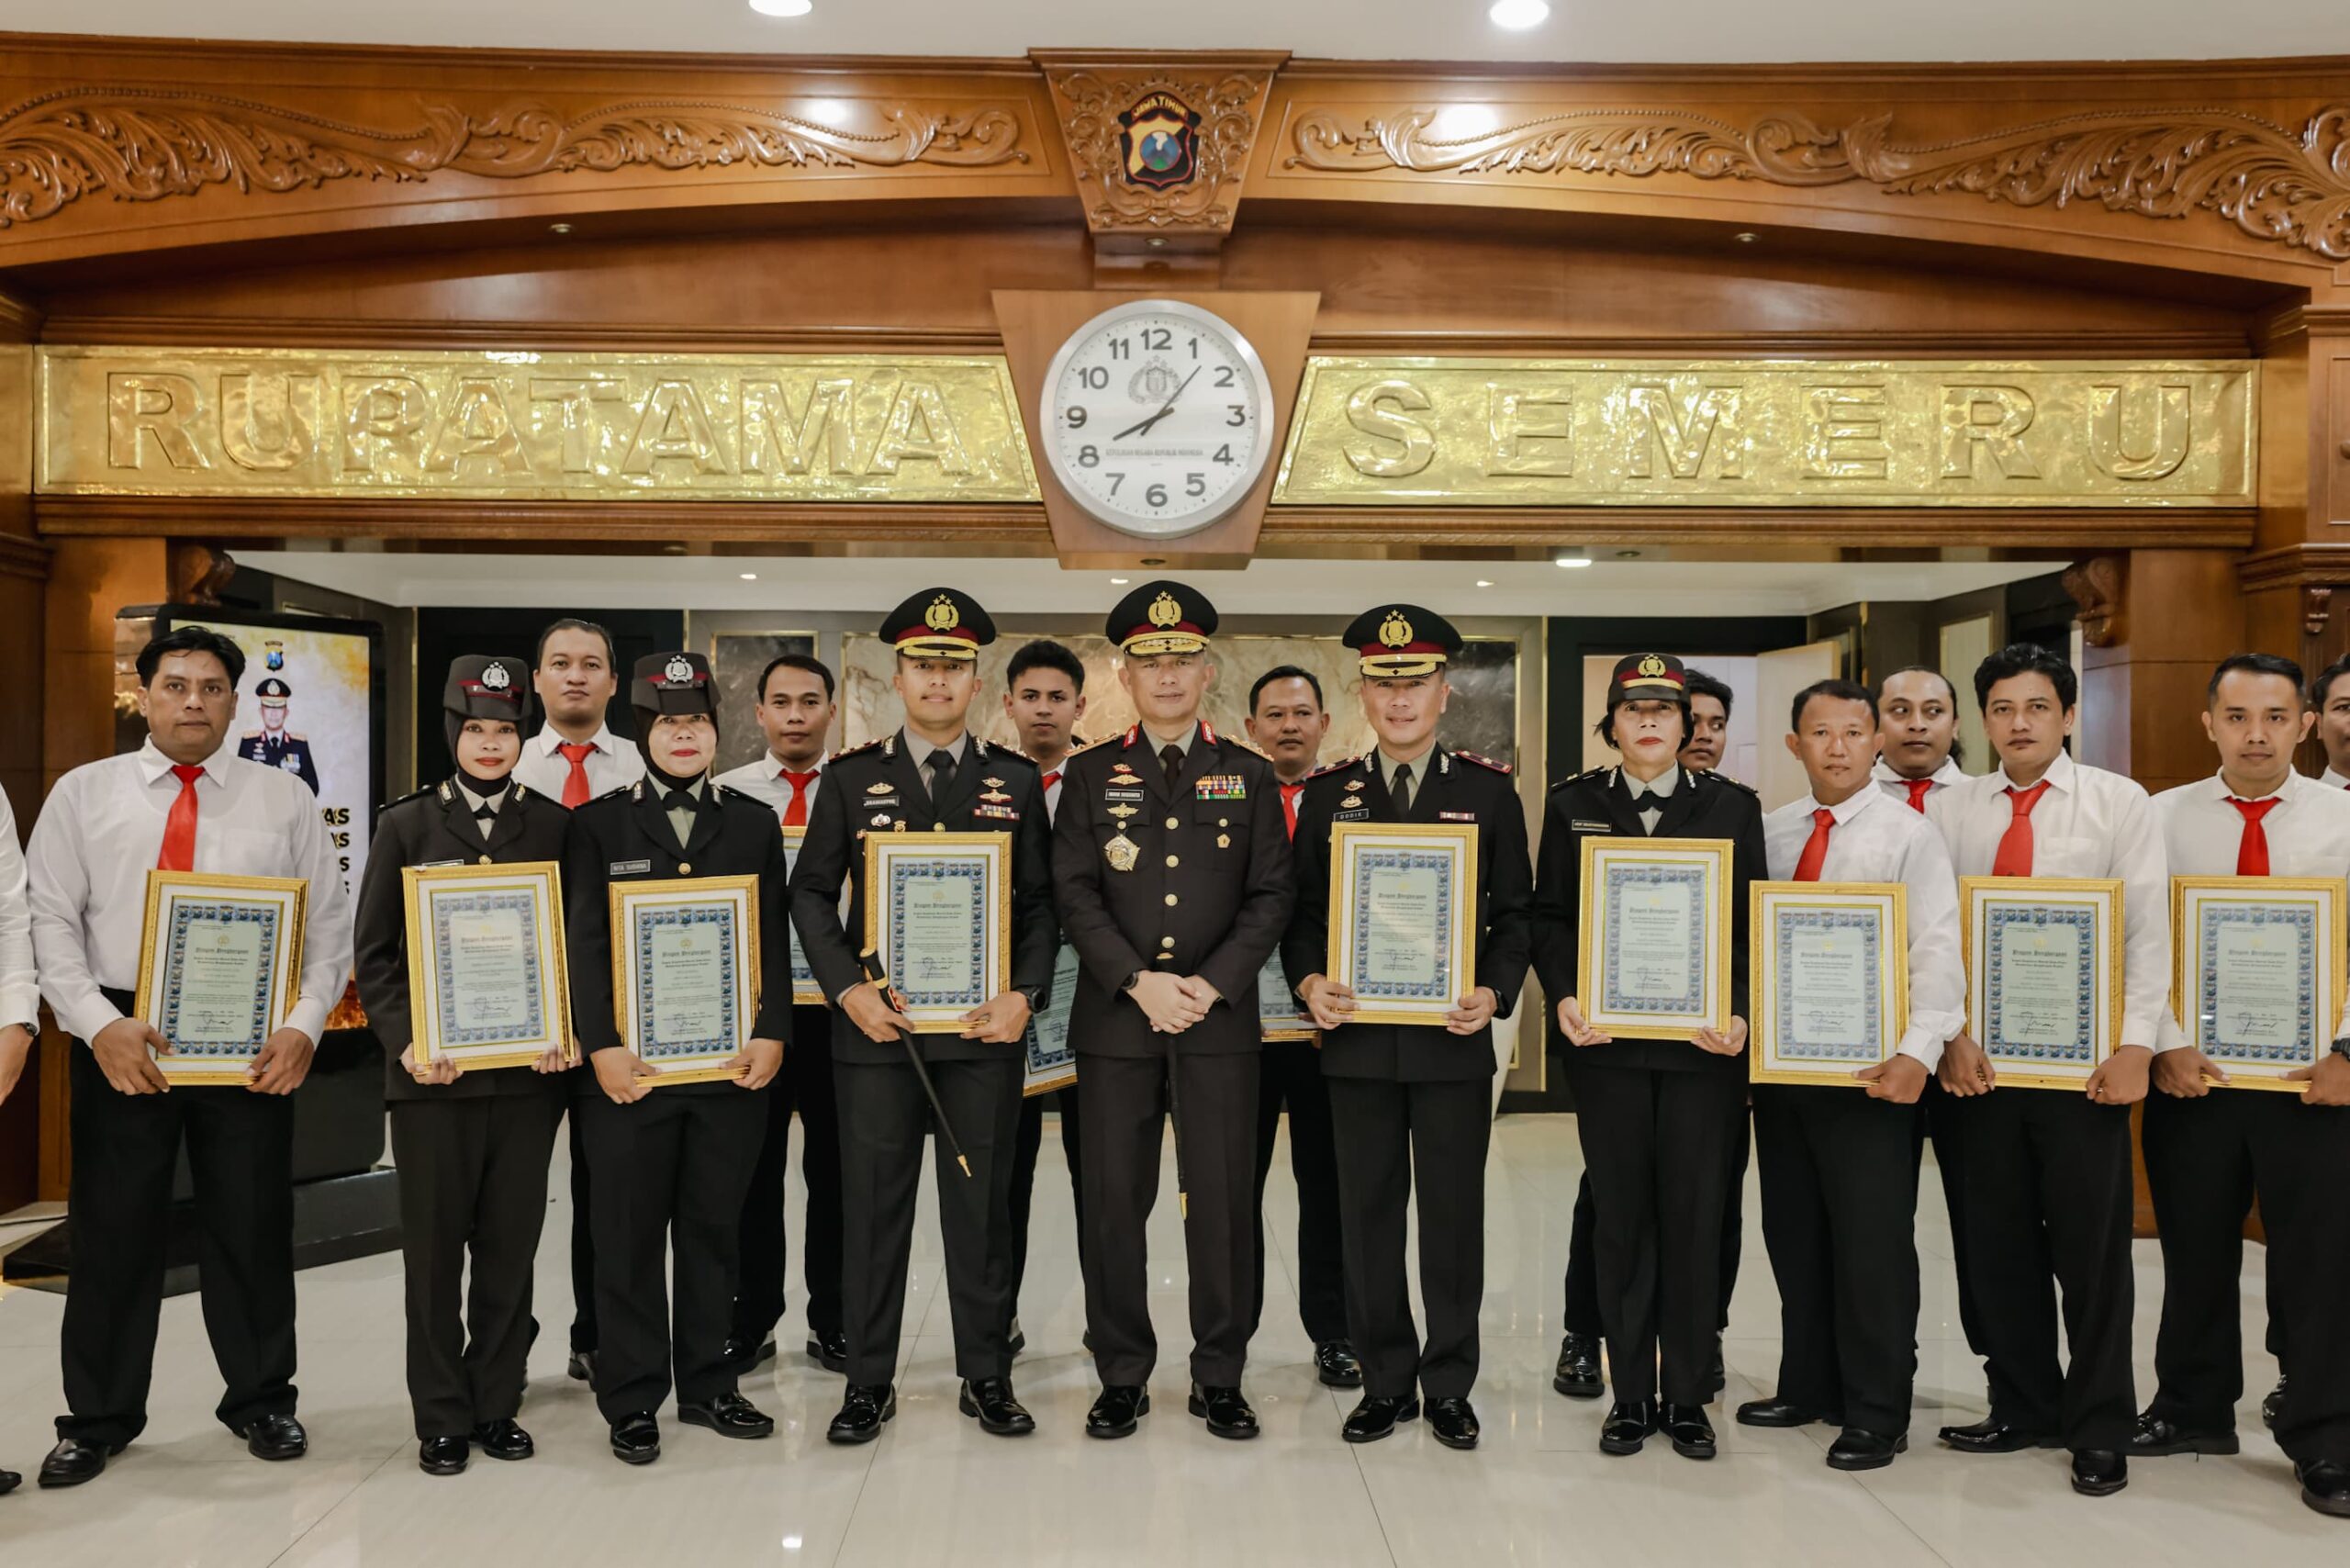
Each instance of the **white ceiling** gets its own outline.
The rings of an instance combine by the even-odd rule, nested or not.
[[[1612,0],[1552,0],[1550,20],[1529,32],[1505,32],[1487,20],[1488,0],[1193,0],[1158,5],[1096,0],[816,0],[811,16],[785,20],[753,14],[744,0],[403,0],[388,5],[321,4],[319,0],[94,0],[61,8],[53,0],[0,0],[0,28],[138,36],[649,51],[1012,56],[1034,48],[1284,49],[1303,56],[1391,60],[1685,62],[2244,58],[2350,50],[2344,0],[1966,0],[1940,6],[1908,0],[1871,5],[1852,0],[1683,0],[1648,6]]]

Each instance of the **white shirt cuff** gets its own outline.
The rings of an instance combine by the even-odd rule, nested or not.
[[[1947,1044],[1931,1030],[1914,1026],[1906,1033],[1897,1053],[1918,1059],[1930,1074],[1937,1070]]]
[[[32,1025],[37,1033],[40,1000],[38,985],[14,985],[0,989],[0,1026],[20,1023]]]
[[[52,1012],[58,1015],[61,1025],[86,1045],[106,1027],[125,1017],[94,988],[85,1000],[77,1001],[69,1008],[60,1008],[52,998]]]
[[[309,1038],[314,1047],[321,1039],[330,1007],[306,994],[297,999],[286,1016],[285,1026],[299,1030]]]

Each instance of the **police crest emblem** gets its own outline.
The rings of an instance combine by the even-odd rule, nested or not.
[[[1127,183],[1156,190],[1165,190],[1190,183],[1197,173],[1198,130],[1203,117],[1168,92],[1153,91],[1118,116],[1120,153]]]

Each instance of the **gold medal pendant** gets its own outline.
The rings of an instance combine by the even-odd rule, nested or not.
[[[1131,871],[1138,861],[1139,846],[1120,833],[1105,845],[1105,857],[1112,869],[1121,872]]]

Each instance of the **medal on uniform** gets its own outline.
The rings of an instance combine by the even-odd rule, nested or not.
[[[1108,807],[1109,813],[1119,820],[1122,827],[1125,820],[1139,814],[1138,809],[1130,805],[1120,804]]]
[[[1113,869],[1121,872],[1131,871],[1138,861],[1139,846],[1125,835],[1122,830],[1104,846],[1105,859]]]
[[[1353,809],[1360,806],[1362,802],[1359,796],[1349,794],[1342,800],[1341,804],[1342,809]]]

